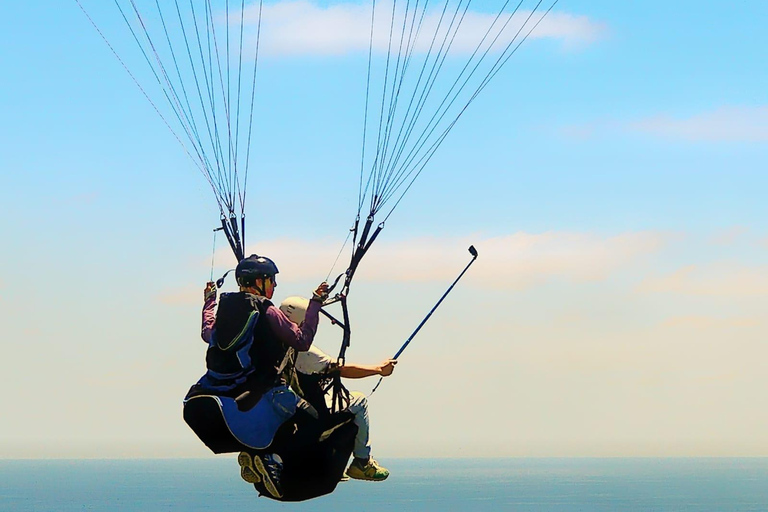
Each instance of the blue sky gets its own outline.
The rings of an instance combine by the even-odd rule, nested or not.
[[[765,201],[768,153],[768,5],[763,2],[625,2],[560,0],[554,14],[585,29],[591,37],[559,36],[529,40],[463,117],[390,221],[358,277],[359,357],[369,362],[392,354],[464,262],[466,246],[475,242],[482,255],[462,289],[432,322],[377,402],[383,451],[392,455],[490,453],[493,447],[461,441],[461,422],[446,408],[406,403],[411,425],[394,413],[411,388],[440,393],[421,377],[466,369],[486,388],[505,390],[482,394],[476,406],[497,409],[497,399],[512,401],[507,410],[528,412],[528,423],[511,413],[494,412],[516,434],[504,439],[502,455],[768,454],[768,416],[749,406],[767,382],[755,362],[765,355],[765,311],[768,304],[768,228]],[[2,399],[19,412],[18,422],[0,427],[0,456],[38,456],[37,445],[63,456],[92,456],[97,444],[112,455],[204,455],[187,433],[174,407],[202,369],[202,345],[196,342],[199,289],[210,274],[211,234],[219,216],[206,183],[73,2],[5,2],[1,18],[0,144],[3,156],[0,191],[6,214],[0,217],[4,245],[0,269],[0,304],[8,330],[0,370],[19,386],[19,395]],[[276,26],[260,62],[256,130],[247,215],[251,250],[273,254],[283,270],[278,296],[307,293],[327,273],[355,213],[365,81],[365,56],[352,43],[349,52],[324,50],[323,17],[305,14],[350,8],[348,4],[270,4],[272,18],[297,23],[304,31],[298,44]],[[62,393],[50,413],[66,419],[57,433],[40,426],[44,414],[28,406],[33,398],[67,381],[77,397]],[[127,390],[130,406],[161,419],[148,422],[108,408],[115,424],[90,406]],[[477,372],[486,362],[459,341],[478,338],[479,354],[499,354],[493,372]],[[432,416],[454,426],[435,438],[425,425]],[[705,422],[712,427],[698,440],[685,440],[689,427]],[[107,36],[123,42],[124,28],[106,23]],[[230,264],[220,238],[217,273]],[[33,361],[33,378],[22,363]],[[494,375],[515,375],[501,383]],[[521,395],[535,386],[540,394]]]
[[[630,229],[665,226],[673,219],[683,228],[762,222],[751,205],[758,204],[765,177],[758,164],[766,153],[759,141],[686,141],[632,130],[626,126],[658,115],[687,120],[725,108],[755,108],[763,105],[766,80],[758,63],[764,58],[761,29],[767,7],[753,1],[748,9],[723,11],[722,6],[677,1],[674,8],[652,4],[621,5],[570,2],[558,8],[587,17],[606,28],[597,42],[571,50],[556,42],[535,42],[519,53],[448,139],[456,152],[441,151],[418,185],[419,195],[449,193],[471,176],[476,193],[471,204],[493,187],[506,193],[459,216],[469,229],[483,223],[487,211],[523,229],[575,228]],[[94,34],[79,9],[53,9],[43,3],[32,17],[27,8],[7,6],[5,37],[18,46],[2,59],[15,80],[6,83],[4,140],[15,149],[8,164],[33,183],[27,193],[41,194],[40,175],[48,177],[55,193],[93,193],[101,187],[165,190],[168,186],[205,188],[180,154],[168,151],[170,137],[119,65],[103,45],[93,44]],[[254,187],[268,179],[271,187],[284,186],[276,177],[299,168],[309,187],[293,187],[293,194],[303,195],[319,186],[328,194],[353,181],[361,131],[364,62],[354,57],[264,58],[259,78],[262,90],[261,112],[268,121],[256,125],[264,172],[253,171]],[[418,195],[408,199],[425,230],[456,224],[444,200],[422,209]],[[206,200],[202,190],[194,199],[157,197],[171,207]],[[319,223],[311,229],[339,233],[338,224]],[[332,220],[347,224],[348,212]],[[84,154],[96,165],[83,164]],[[46,152],[38,151],[43,136]],[[456,162],[460,164],[446,169],[445,162]],[[265,197],[267,212],[273,203]]]

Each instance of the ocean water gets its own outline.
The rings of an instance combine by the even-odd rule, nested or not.
[[[768,458],[618,459],[393,459],[382,461],[393,472],[388,480],[380,483],[350,481],[341,483],[332,495],[297,504],[278,503],[257,495],[251,486],[240,480],[235,457],[225,456],[205,459],[139,460],[0,460],[0,511],[103,511],[107,512],[200,511],[230,512],[284,510],[341,511],[555,511],[559,512],[582,511],[768,511]]]

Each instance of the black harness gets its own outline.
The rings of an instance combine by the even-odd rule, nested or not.
[[[240,407],[246,409],[255,404],[267,390],[287,382],[284,376],[292,371],[296,353],[276,338],[266,319],[266,311],[272,304],[267,298],[244,292],[222,293],[217,311],[215,328],[206,355],[207,373],[190,390],[188,397],[203,394],[221,395],[236,398]]]

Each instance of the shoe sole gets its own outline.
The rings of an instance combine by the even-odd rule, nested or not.
[[[357,476],[353,474],[349,474],[348,472],[344,474],[349,478],[361,481],[380,482],[385,480],[388,478],[389,474],[382,478],[377,478],[369,477],[365,475],[361,476]]]
[[[246,452],[241,452],[238,456],[238,463],[241,468],[241,478],[245,481],[252,484],[259,483],[261,480],[253,465],[253,458]]]
[[[366,478],[351,477],[350,478],[360,481],[375,482],[382,482],[388,478],[389,477],[379,478],[380,479],[365,477]]]
[[[283,496],[281,492],[279,492],[271,478],[260,457],[257,456],[252,458],[253,464],[261,477],[264,485],[267,490],[273,497],[278,498],[282,498]]]

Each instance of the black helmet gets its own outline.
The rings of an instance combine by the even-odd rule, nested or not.
[[[235,272],[237,282],[242,285],[251,285],[257,279],[274,277],[279,271],[275,263],[270,259],[266,257],[252,254],[238,263]]]

